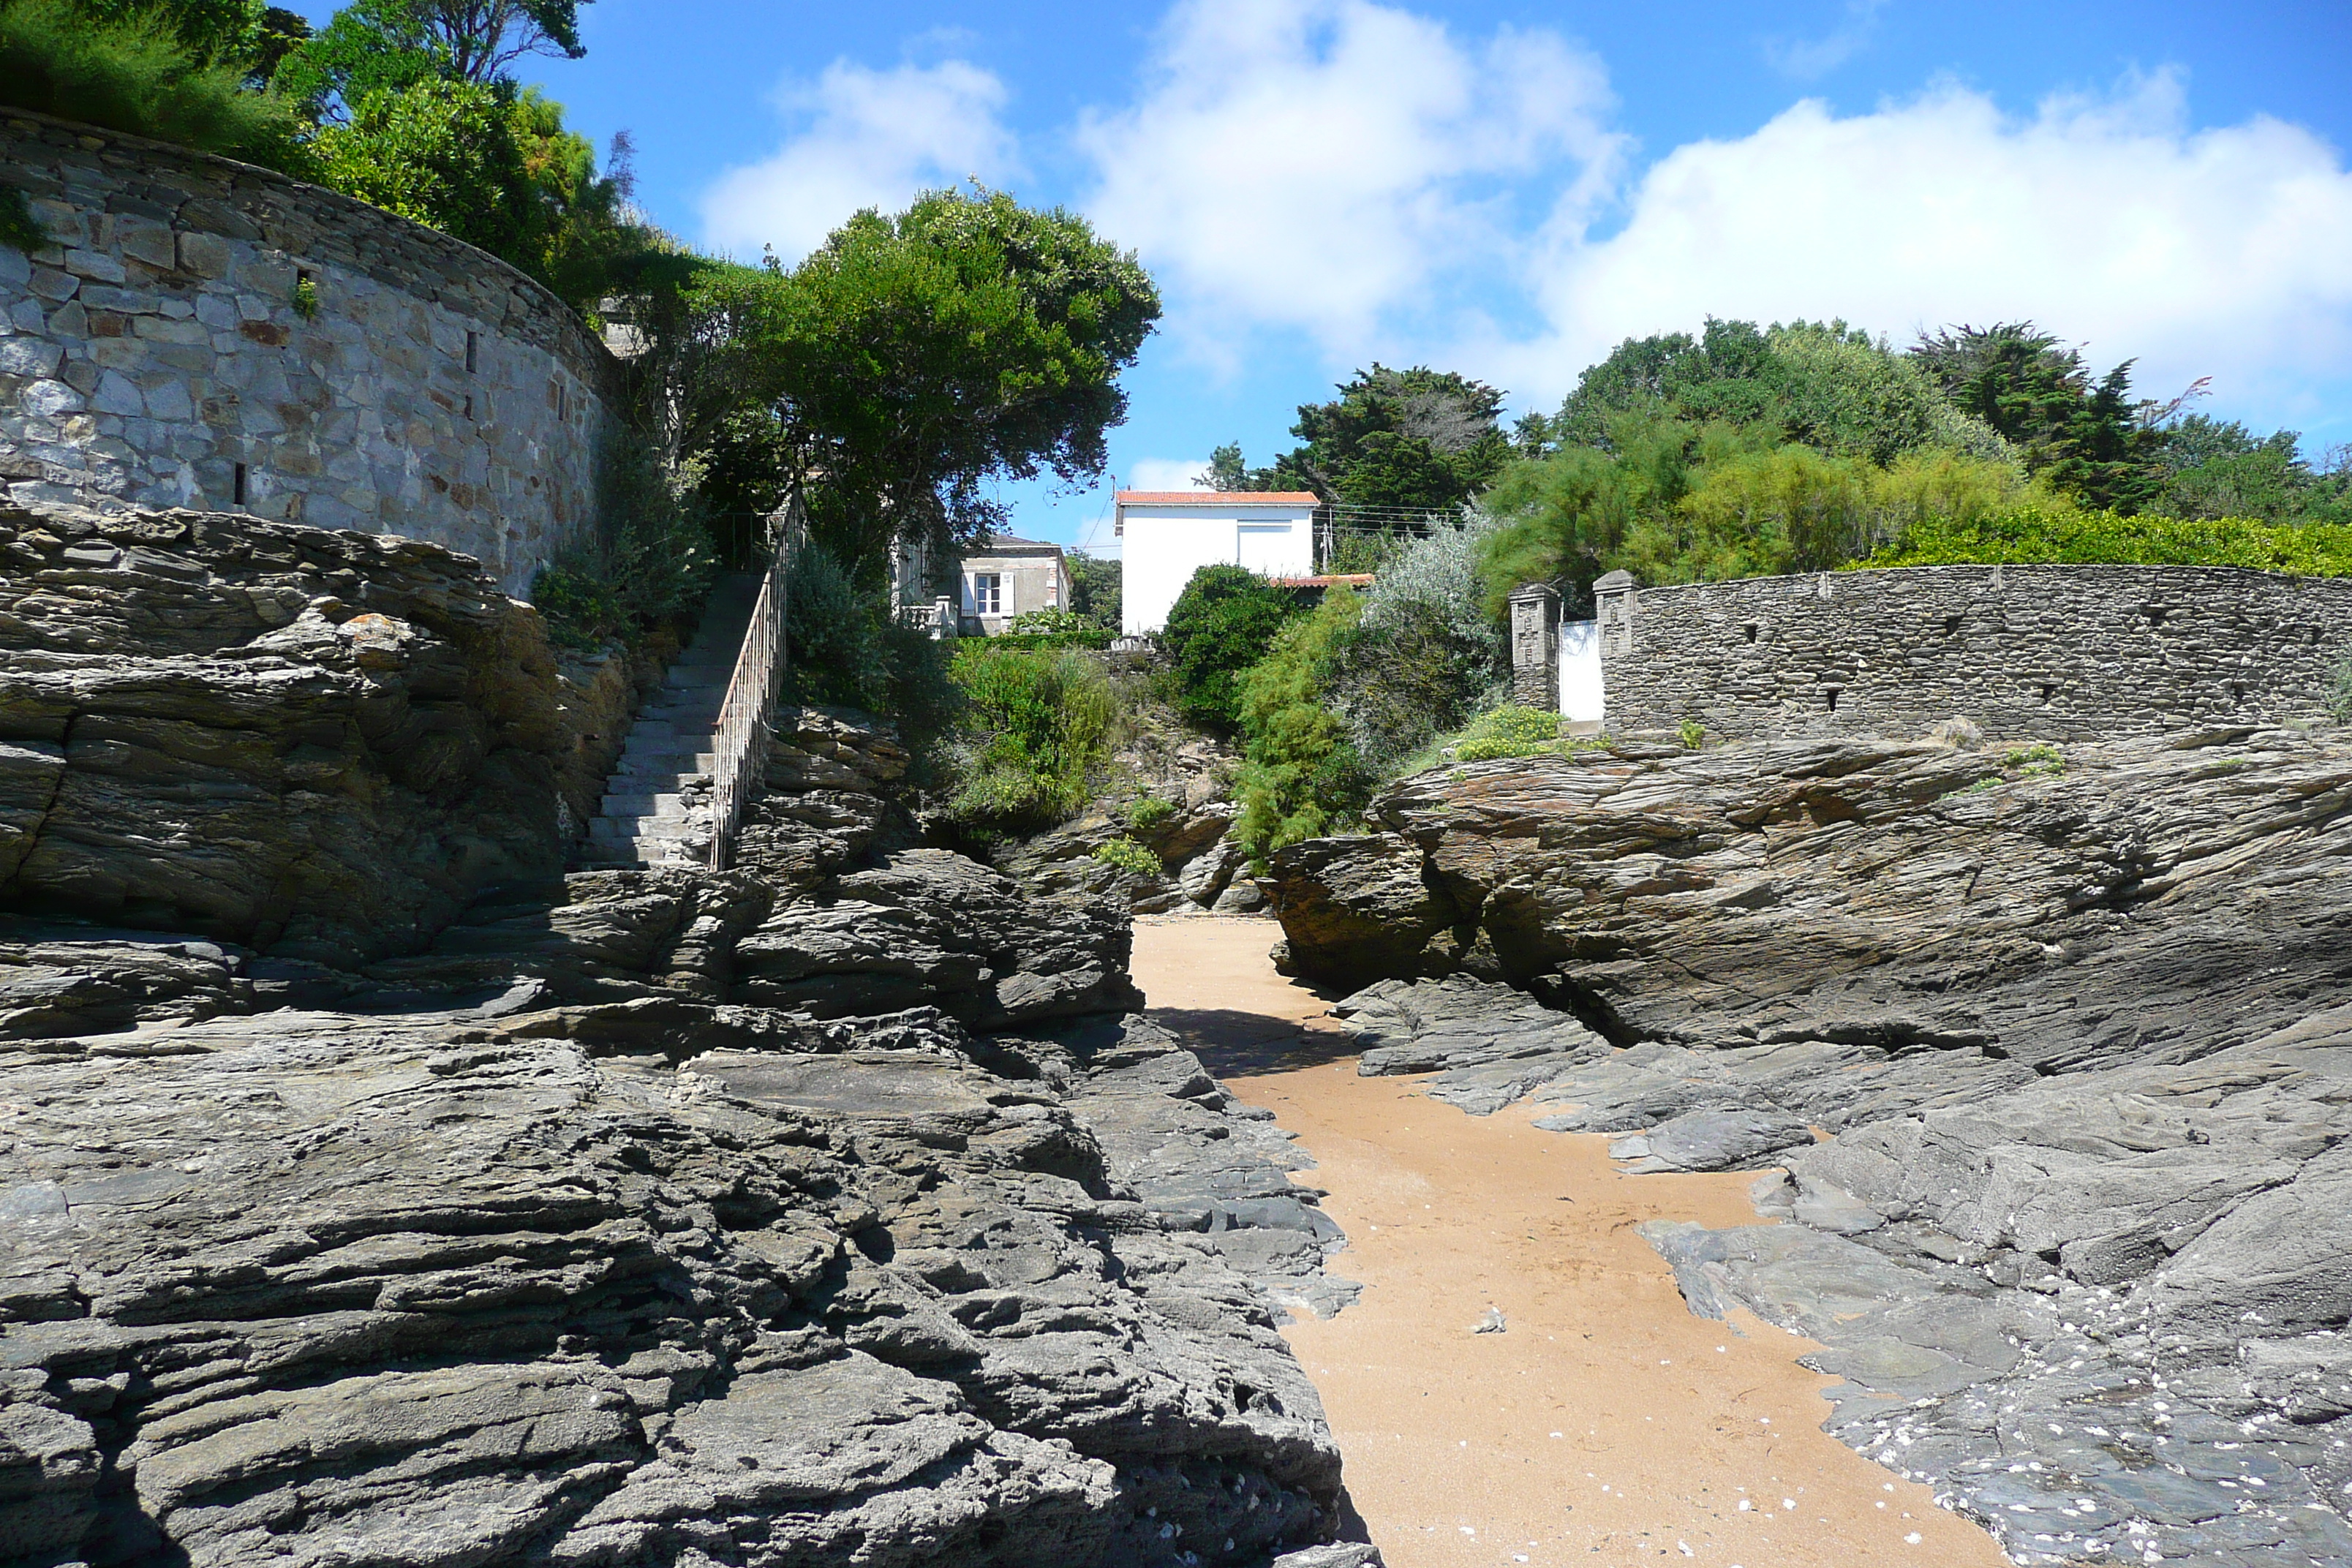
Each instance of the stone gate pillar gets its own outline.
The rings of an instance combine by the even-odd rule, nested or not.
[[[1560,595],[1547,584],[1524,584],[1509,595],[1511,632],[1513,702],[1554,712],[1559,710],[1559,626]]]
[[[1633,650],[1633,616],[1638,582],[1630,573],[1619,569],[1603,575],[1593,585],[1601,654],[1605,665],[1609,659],[1632,657]]]

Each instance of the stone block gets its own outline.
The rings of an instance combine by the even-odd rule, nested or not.
[[[85,405],[83,395],[63,381],[46,378],[29,383],[19,395],[19,405],[28,415],[37,418],[54,418],[81,411]]]
[[[0,374],[38,378],[56,374],[63,354],[62,345],[27,335],[16,335],[0,340]]]
[[[136,384],[120,371],[104,371],[100,374],[98,384],[89,395],[89,406],[98,412],[135,416],[146,412],[144,400]]]
[[[227,241],[215,233],[182,232],[177,237],[177,258],[179,269],[195,277],[207,279],[224,279],[228,274],[231,263],[231,250]]]
[[[26,286],[32,294],[41,299],[60,302],[71,298],[81,289],[81,279],[61,269],[47,267],[34,267],[31,271]]]
[[[179,255],[174,237],[168,224],[142,217],[117,216],[112,223],[114,247],[123,256],[162,272],[175,270]]]
[[[153,377],[142,385],[143,399],[149,411],[157,418],[178,421],[194,417],[194,405],[184,381],[175,377]]]
[[[118,284],[127,281],[127,272],[120,259],[104,252],[69,247],[65,253],[65,269],[79,278],[93,281]]]

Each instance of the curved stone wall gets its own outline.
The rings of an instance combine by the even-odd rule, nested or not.
[[[568,306],[513,268],[461,242],[337,194],[224,159],[16,110],[0,110],[0,181],[22,188],[53,244],[28,256],[0,245],[0,481],[13,500],[111,507],[191,507],[425,539],[476,557],[509,594],[524,594],[536,569],[594,514],[597,455],[616,400],[616,363]]]
[[[2325,713],[2330,673],[2352,643],[2352,581],[2294,577],[2232,568],[2111,565],[1965,565],[1859,571],[1644,589],[1605,579],[1596,586],[1609,729],[1619,733],[1671,729],[1694,720],[1714,735],[1734,738],[1819,734],[1913,734],[1958,715],[2003,738],[2082,738],[2286,720]]]

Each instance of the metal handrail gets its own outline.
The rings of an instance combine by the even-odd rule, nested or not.
[[[707,863],[711,870],[726,870],[730,864],[746,805],[757,790],[766,764],[780,688],[786,663],[787,576],[805,532],[805,516],[796,492],[771,520],[772,552],[721,707],[713,743],[713,831]]]

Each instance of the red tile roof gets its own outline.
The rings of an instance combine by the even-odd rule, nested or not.
[[[1198,490],[1174,491],[1121,491],[1115,494],[1118,505],[1232,507],[1255,505],[1290,506],[1315,506],[1320,504],[1319,498],[1311,492],[1223,492]]]

